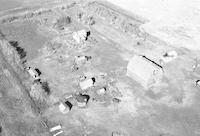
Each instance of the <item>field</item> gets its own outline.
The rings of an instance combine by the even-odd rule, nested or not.
[[[21,2],[20,1],[6,0],[1,0],[0,5],[1,3],[0,10],[1,11],[7,10],[11,9],[16,8],[20,6],[21,6]]]
[[[191,50],[187,48],[170,44],[161,38],[140,28],[149,24],[149,19],[154,18],[151,16],[145,16],[135,12],[138,15],[126,11],[107,2],[91,1],[47,1],[33,6],[29,5],[32,1],[21,4],[25,7],[13,14],[12,8],[9,12],[1,12],[0,25],[0,31],[4,40],[9,42],[17,41],[18,45],[26,51],[25,61],[21,64],[15,52],[9,52],[9,48],[2,48],[6,45],[1,45],[0,56],[0,126],[2,129],[0,136],[53,136],[54,133],[50,132],[50,128],[61,124],[63,133],[58,136],[114,136],[113,133],[117,133],[120,136],[200,136],[200,93],[199,88],[194,82],[200,78],[200,68],[195,64],[199,64],[200,56],[198,50]],[[127,66],[131,58],[135,55],[144,55],[160,64],[160,59],[168,50],[175,50],[178,54],[176,59],[163,65],[164,74],[160,82],[148,88],[143,87],[139,82],[127,76]],[[76,102],[67,114],[63,114],[59,108],[59,104],[64,97],[71,94],[74,96],[81,93],[91,96],[85,107],[77,106]],[[90,31],[90,35],[84,42],[78,43],[73,38],[73,33],[83,29]],[[84,76],[87,80],[95,76],[95,81],[94,86],[85,90],[81,88],[80,83]],[[37,68],[41,72],[40,81],[37,81],[28,74],[26,67]],[[76,60],[77,56],[84,56],[91,57],[87,61],[78,63]],[[106,88],[106,93],[102,95],[98,93],[98,89]],[[66,22],[59,21],[64,19]]]
[[[156,0],[152,1],[144,0],[128,0],[124,1],[114,0],[107,0],[110,2],[131,13],[143,16],[144,17],[150,21],[143,26],[142,26],[145,31],[163,40],[176,47],[182,47],[187,48],[193,50],[199,49],[200,48],[199,43],[200,43],[199,38],[199,22],[200,20],[198,19],[200,15],[200,2],[195,0],[188,1],[180,0]],[[156,7],[155,5],[156,2]]]

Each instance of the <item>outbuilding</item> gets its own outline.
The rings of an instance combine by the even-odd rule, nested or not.
[[[60,113],[61,112],[64,114],[68,113],[71,109],[72,109],[73,105],[70,101],[66,100],[61,100],[59,106]]]
[[[161,65],[165,65],[164,64],[169,62],[177,58],[178,54],[176,51],[172,50],[173,51],[169,51],[164,54],[161,58],[160,61]]]
[[[106,88],[104,87],[100,89],[99,89],[96,91],[98,95],[105,95],[106,93]]]
[[[130,60],[127,67],[127,76],[128,76],[133,79],[140,83],[142,86],[146,88],[149,87],[160,80],[163,74],[163,70],[162,66],[161,66],[145,56],[135,56],[130,59]]]
[[[62,128],[62,126],[60,125],[59,125],[52,127],[50,130],[50,132],[54,132],[55,131],[63,129]]]
[[[32,67],[27,67],[27,70],[30,76],[35,80],[39,80],[41,78],[39,77],[41,73],[38,72],[38,68],[37,70],[35,69],[30,68]]]
[[[199,87],[200,87],[200,80],[196,80],[196,86]]]

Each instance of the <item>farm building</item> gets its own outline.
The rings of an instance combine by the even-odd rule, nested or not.
[[[159,65],[153,61],[144,56],[134,56],[129,62],[127,68],[127,76],[128,76],[133,79],[139,82],[142,86],[146,88],[152,85],[160,80],[163,74],[163,71],[162,66]]]
[[[106,93],[106,88],[104,87],[102,88],[98,90],[97,89],[97,94],[100,95],[105,95]]]
[[[73,37],[76,42],[79,43],[83,42],[87,40],[87,36],[88,37],[90,32],[83,29],[83,30],[78,31],[73,33]]]
[[[41,71],[40,73],[39,69],[32,69],[31,67],[27,67],[27,70],[31,77],[35,80],[39,80],[40,79],[39,76],[41,75]]]
[[[75,95],[75,98],[77,102],[77,106],[80,107],[85,107],[87,104],[90,98],[90,96],[85,94],[77,94],[79,95]]]
[[[95,80],[95,78],[89,78],[91,79],[87,79],[79,83],[81,89],[84,90],[85,90],[93,86],[94,86]]]
[[[69,101],[61,101],[59,105],[59,109],[61,113],[65,114],[69,112],[73,106]]]

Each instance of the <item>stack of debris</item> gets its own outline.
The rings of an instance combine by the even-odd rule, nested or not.
[[[81,65],[86,63],[88,61],[92,59],[92,57],[90,56],[75,56],[75,62],[77,65]]]
[[[57,136],[63,133],[62,126],[60,125],[56,125],[58,126],[55,126],[50,129],[50,134],[51,132],[53,136]]]
[[[89,25],[94,25],[96,23],[94,17],[92,16],[88,16],[84,18],[84,22],[82,23]]]
[[[75,56],[74,63],[71,69],[73,73],[74,72],[80,69],[78,68],[80,67],[88,62],[91,62],[89,61],[93,58],[90,56]]]

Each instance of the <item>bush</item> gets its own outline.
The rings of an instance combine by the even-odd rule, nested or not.
[[[18,41],[9,41],[9,44],[13,47],[14,47],[18,54],[19,54],[20,58],[21,59],[25,58],[27,55],[27,54],[24,49],[19,46]]]
[[[55,26],[60,29],[63,29],[65,26],[70,24],[71,23],[71,19],[68,15],[67,17],[62,17],[58,19],[57,20]]]
[[[5,36],[1,30],[0,31],[0,39],[4,39],[5,37]]]
[[[46,94],[49,95],[51,91],[50,90],[48,82],[47,83],[46,81],[41,83],[42,85],[42,87]]]

